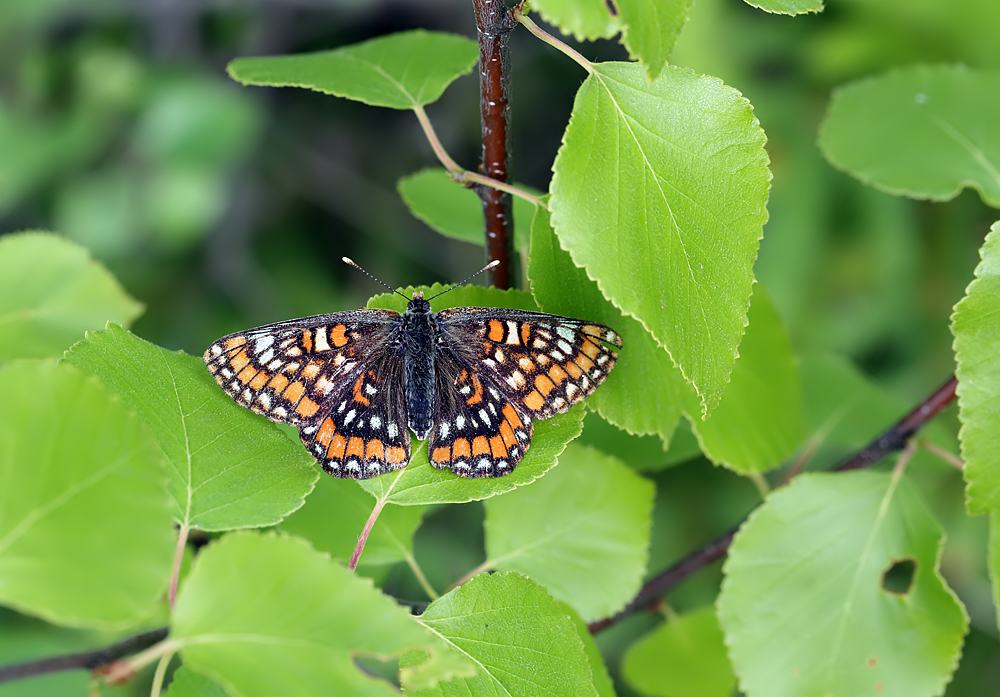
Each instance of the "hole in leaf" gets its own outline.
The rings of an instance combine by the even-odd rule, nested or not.
[[[916,568],[916,561],[913,559],[903,559],[894,561],[883,573],[882,578],[882,588],[888,592],[900,595],[906,595],[910,590],[912,586]]]

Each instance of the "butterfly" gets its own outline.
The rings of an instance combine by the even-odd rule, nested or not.
[[[617,359],[622,340],[616,332],[603,324],[536,312],[480,307],[460,307],[434,312],[420,291],[414,293],[403,314],[378,308],[319,315],[262,326],[220,338],[204,352],[204,363],[217,382],[236,402],[271,420],[296,426],[304,445],[330,475],[364,480],[405,467],[411,456],[410,430],[421,440],[427,439],[430,464],[467,478],[498,477],[511,473],[530,446],[534,420],[562,413],[592,393],[607,377]]]

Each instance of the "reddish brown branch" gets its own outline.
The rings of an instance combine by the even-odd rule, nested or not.
[[[905,447],[913,435],[955,398],[957,379],[953,376],[912,411],[869,443],[866,447],[836,467],[832,471],[842,471],[869,467],[886,456]],[[724,556],[739,529],[738,525],[701,548],[688,555],[648,581],[633,600],[621,611],[615,615],[590,624],[588,628],[593,633],[597,633],[640,609],[648,606],[696,571]]]
[[[134,636],[109,646],[91,651],[59,656],[0,667],[0,683],[58,671],[81,669],[94,670],[121,658],[137,653],[154,645],[166,638],[169,629],[165,627]]]
[[[481,172],[488,177],[509,184],[508,118],[509,114],[509,34],[517,24],[501,0],[473,0],[476,16],[480,50],[481,110],[483,153]],[[513,220],[511,195],[491,187],[476,185],[475,189],[482,200],[487,260],[501,262],[490,271],[489,281],[498,288],[510,288],[514,282]]]

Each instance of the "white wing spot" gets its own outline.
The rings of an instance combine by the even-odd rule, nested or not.
[[[275,340],[273,336],[264,336],[256,340],[254,348],[255,353],[260,354],[272,346]],[[261,362],[265,362],[267,361],[261,358]]]
[[[366,383],[364,387],[365,391],[368,395],[373,395],[377,394],[378,390],[370,384]]]
[[[535,339],[532,344],[532,347],[539,350],[545,349],[548,343],[540,339]]]
[[[573,341],[575,335],[573,330],[563,325],[558,325],[556,329],[558,335],[564,339],[568,341]]]
[[[356,410],[352,409],[346,414],[344,421],[344,426],[346,426],[355,418],[356,414]]]
[[[479,416],[487,426],[490,426],[491,424],[489,417],[485,409],[479,409]]]
[[[518,334],[517,323],[514,321],[507,321],[508,331],[508,336],[505,342],[510,345],[520,345]]]
[[[390,421],[386,426],[387,434],[390,439],[395,439],[398,434],[398,428],[396,424]]]
[[[565,341],[561,340],[557,344],[558,348],[562,351],[567,354],[572,352],[572,345]]]
[[[447,438],[450,430],[450,424],[446,421],[442,421],[439,425],[439,434],[442,439]]]
[[[380,417],[376,415],[370,418],[370,423],[373,430],[377,430],[381,428],[382,423]]]
[[[463,429],[466,421],[465,416],[459,415],[456,419],[456,429],[459,430]]]

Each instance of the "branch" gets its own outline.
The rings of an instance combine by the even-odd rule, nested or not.
[[[912,411],[877,437],[859,452],[833,469],[833,471],[843,471],[868,467],[895,451],[904,449],[913,435],[955,398],[957,379],[953,376]],[[648,581],[633,600],[617,614],[590,624],[587,628],[593,633],[599,632],[640,609],[649,605],[696,571],[720,558],[725,554],[742,522],[706,545],[690,554]]]
[[[117,660],[153,646],[167,637],[168,628],[165,627],[130,637],[112,645],[92,651],[53,657],[0,667],[0,683],[58,671],[81,669],[93,670]]]
[[[483,154],[481,170],[485,176],[502,183],[509,183],[508,123],[509,109],[508,93],[510,64],[509,35],[517,23],[500,0],[473,0],[478,30],[480,53],[481,111]],[[474,188],[482,200],[485,228],[487,260],[501,262],[489,272],[492,285],[502,289],[510,288],[515,275],[512,266],[514,260],[512,199],[509,194],[495,188],[480,185]]]

